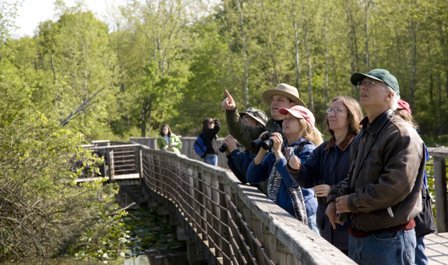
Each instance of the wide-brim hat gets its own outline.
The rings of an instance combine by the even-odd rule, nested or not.
[[[380,81],[384,83],[397,93],[397,95],[400,95],[399,83],[395,76],[391,74],[388,70],[382,69],[374,69],[366,73],[361,73],[359,72],[353,73],[350,80],[353,85],[358,85],[363,79],[367,77],[372,79]]]
[[[276,95],[280,95],[288,98],[295,102],[296,104],[304,106],[306,105],[299,97],[299,93],[296,87],[283,83],[278,84],[275,89],[269,89],[263,92],[262,96],[265,102],[269,104],[271,103],[272,96]]]
[[[291,108],[283,108],[279,110],[279,113],[285,115],[289,113],[290,114],[296,118],[301,119],[305,119],[308,124],[313,128],[315,127],[315,118],[312,112],[307,108],[303,106],[299,105],[296,105]]]
[[[258,109],[250,107],[244,111],[239,113],[242,117],[242,115],[247,115],[249,116],[264,126],[265,126],[268,120],[266,113]]]

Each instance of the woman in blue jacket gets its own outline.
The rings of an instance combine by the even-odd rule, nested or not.
[[[326,207],[326,198],[332,186],[346,178],[349,168],[349,148],[355,136],[359,133],[360,129],[359,123],[362,118],[362,113],[358,102],[353,98],[344,96],[340,96],[333,99],[330,106],[327,110],[327,115],[326,122],[331,138],[316,148],[306,162],[302,162],[299,171],[292,175],[293,179],[303,187],[308,188],[314,187],[314,191],[318,199],[317,224],[321,236],[338,248],[343,252],[347,254],[348,250],[348,229],[349,225],[347,222],[343,225],[338,225],[334,231],[325,213]]]
[[[315,126],[315,119],[311,111],[299,104],[288,109],[280,109],[279,112],[286,116],[282,125],[282,134],[277,132],[272,133],[268,141],[272,141],[272,147],[268,144],[262,146],[249,167],[247,174],[248,183],[255,184],[268,179],[268,192],[267,196],[293,216],[308,225],[311,229],[317,233],[316,218],[317,202],[312,189],[305,189],[299,188],[298,184],[291,178],[288,166],[288,160],[296,155],[304,163],[317,144],[322,143],[322,138],[321,134]],[[266,132],[259,136],[262,140]],[[271,147],[271,152],[267,151]]]
[[[201,135],[201,136],[206,146],[205,154],[204,157],[202,157],[205,162],[212,165],[217,166],[218,164],[218,159],[217,150],[215,150],[214,146],[216,146],[216,141],[218,132],[220,131],[221,125],[218,119],[209,118],[205,118],[202,123],[203,127]]]

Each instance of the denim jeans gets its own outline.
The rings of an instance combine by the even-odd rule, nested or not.
[[[204,157],[204,161],[209,164],[216,166],[218,165],[218,155],[214,154],[208,154]]]
[[[428,259],[425,253],[425,249],[424,236],[420,236],[422,237],[417,237],[417,241],[415,252],[415,265],[427,265],[428,263]]]
[[[315,214],[311,216],[309,216],[307,217],[308,227],[313,231],[319,235],[320,235],[320,233],[317,225],[316,218],[316,214]]]
[[[349,257],[360,265],[403,265],[414,264],[415,260],[415,256],[416,238],[414,229],[410,230],[406,230],[391,232],[380,232],[361,238],[353,236],[349,234]]]

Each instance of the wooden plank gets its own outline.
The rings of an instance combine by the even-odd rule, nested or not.
[[[126,174],[118,175],[114,175],[112,178],[112,180],[123,180],[134,179],[138,179],[140,178],[140,174],[136,173],[131,173],[133,174]]]
[[[437,265],[448,264],[448,233],[435,233],[425,236],[424,240],[426,247],[425,252],[428,258],[428,265]]]
[[[90,178],[80,178],[76,179],[76,182],[79,183],[90,182],[95,181],[109,179],[106,177],[92,177]]]
[[[438,232],[448,232],[448,214],[447,209],[448,205],[447,198],[447,189],[445,158],[439,157],[434,157],[434,165],[435,191],[436,199],[435,197],[436,211],[436,218],[437,228]]]
[[[431,156],[435,156],[448,157],[448,148],[444,147],[428,147],[428,151]]]

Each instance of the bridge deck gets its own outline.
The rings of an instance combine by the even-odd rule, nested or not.
[[[429,265],[437,265],[448,264],[448,232],[443,233],[433,234],[425,236],[426,252],[427,255],[429,260]]]
[[[448,232],[442,233],[432,234],[425,236],[426,251],[429,261],[429,265],[444,265],[448,264]],[[128,174],[124,175],[117,175],[113,177],[113,181],[118,181],[135,180],[140,178],[139,174]]]
[[[80,179],[76,180],[79,182],[84,182],[102,179],[106,179],[113,182],[119,182],[120,184],[131,183],[128,185],[135,185],[140,183],[143,178],[139,173],[124,174],[124,173],[137,172],[141,171],[143,167],[142,163],[150,161],[160,161],[157,159],[153,159],[146,153],[144,154],[148,155],[143,158],[147,160],[140,160],[142,156],[142,151],[137,143],[130,145],[111,146],[103,147],[93,147],[97,152],[101,148],[107,148],[106,151],[105,162],[110,163],[109,167],[110,171],[105,175],[110,176],[110,179],[101,177]],[[448,232],[443,232],[445,233],[432,234],[425,237],[426,249],[426,253],[429,259],[429,265],[437,265],[448,264]],[[203,198],[210,199],[206,196],[215,196],[219,199],[224,196],[221,194],[215,195],[222,191],[211,185],[211,178],[205,178],[200,180],[195,179],[193,184],[187,183],[182,183],[182,185],[186,185],[191,188],[191,192]],[[285,255],[284,249],[278,248],[277,250],[277,243],[270,245],[268,239],[264,241],[266,247],[270,249],[275,257],[280,257],[286,259],[297,257],[296,253],[286,253]],[[446,201],[446,188],[435,192],[439,195],[439,197],[436,197],[436,203],[439,202],[439,206],[436,205],[439,216],[443,217],[447,208],[445,203]],[[440,231],[447,231],[446,220],[442,218],[438,220],[438,226]],[[269,260],[270,257],[266,257],[266,252],[256,252],[262,261],[265,256],[265,260]],[[275,235],[267,233],[267,234],[258,233],[260,238],[264,236],[269,239],[271,236],[274,240],[276,239]],[[204,215],[215,217],[211,215],[207,212],[207,214],[201,210],[200,214],[201,222],[206,221],[203,216]],[[187,148],[191,152],[194,139],[193,138],[188,146],[184,144],[184,148]],[[445,160],[439,160],[440,168],[445,169]],[[204,232],[207,233],[209,228],[211,232],[216,230],[213,229],[205,225]],[[264,227],[262,223],[254,221],[252,222],[260,226],[258,228]],[[221,254],[228,254],[224,248],[219,250]],[[446,182],[442,182],[442,185],[436,185],[436,187],[446,187]],[[218,204],[213,204],[213,209],[217,208],[219,210]],[[206,172],[205,176],[209,175],[207,169],[200,173]],[[280,240],[278,244],[282,246],[282,242],[286,242]],[[186,171],[191,176],[190,168]],[[214,246],[221,246],[218,241]],[[444,174],[446,170],[438,170]],[[158,169],[161,175],[164,171]],[[238,258],[245,258],[246,256],[242,255]],[[161,162],[159,166],[165,163]],[[209,239],[214,237],[205,237]],[[220,174],[216,174],[216,178]],[[217,182],[213,182],[214,186]],[[217,213],[221,213],[220,211],[216,211]],[[342,256],[346,259],[348,257]],[[226,161],[224,158],[222,161]],[[439,179],[443,179],[440,176]],[[435,153],[431,154],[434,156]],[[435,171],[435,176],[437,176]]]
[[[444,265],[448,264],[448,232],[442,233],[432,234],[425,236],[426,251],[429,261],[429,265]],[[124,175],[117,175],[113,177],[113,181],[119,181],[132,180],[139,179],[139,174],[128,174]]]
[[[425,236],[426,251],[429,261],[429,265],[444,265],[448,264],[448,232],[442,233],[432,234]],[[139,174],[127,174],[123,175],[115,175],[113,178],[114,181],[118,181],[135,180],[140,178]],[[89,181],[86,178],[81,181]]]

